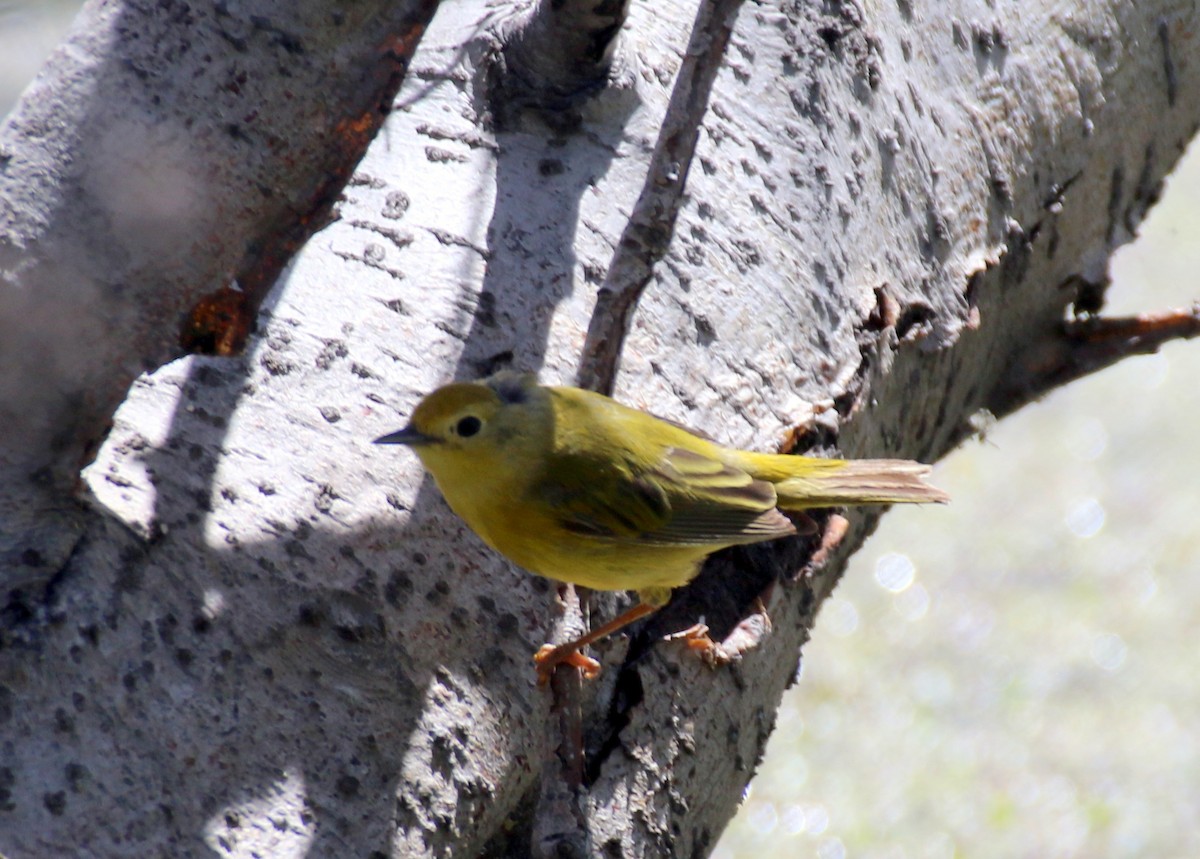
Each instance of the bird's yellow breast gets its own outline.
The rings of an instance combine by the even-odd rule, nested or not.
[[[449,506],[490,546],[521,567],[545,577],[602,590],[639,590],[680,587],[696,575],[699,564],[714,547],[644,545],[636,542],[622,542],[576,533],[562,526],[551,508],[532,494],[535,482],[528,473],[502,475],[479,468],[465,480],[454,474],[446,475],[430,469]]]

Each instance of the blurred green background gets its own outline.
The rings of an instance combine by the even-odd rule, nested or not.
[[[936,859],[955,857],[1200,857],[1200,654],[1194,631],[1200,623],[1200,467],[1194,445],[1200,423],[1200,341],[1168,345],[1160,355],[1135,358],[1057,393],[993,428],[939,465],[935,478],[955,499],[946,509],[893,509],[825,606],[804,657],[802,680],[785,697],[765,759],[739,814],[715,849],[718,859],[781,857]],[[1124,314],[1188,304],[1200,298],[1200,159],[1192,157],[1175,173],[1138,239],[1115,258],[1108,313]],[[0,113],[5,113],[68,27],[76,0],[0,0]]]

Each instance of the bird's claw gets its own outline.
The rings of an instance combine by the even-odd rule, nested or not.
[[[558,665],[566,664],[579,669],[582,673],[585,680],[594,680],[601,672],[601,663],[581,653],[573,647],[557,646],[545,643],[534,655],[533,660],[537,670],[539,687],[547,685]]]
[[[700,622],[688,628],[666,636],[664,640],[682,640],[690,651],[694,653],[704,662],[711,667],[726,664],[730,661],[725,655],[720,645],[711,638],[707,624]]]

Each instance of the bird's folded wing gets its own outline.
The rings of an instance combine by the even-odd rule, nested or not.
[[[573,533],[621,542],[669,546],[719,546],[764,541],[796,532],[789,519],[777,510],[775,488],[768,482],[756,480],[740,469],[689,450],[672,447],[654,468],[639,472],[634,468],[591,467],[586,460],[578,460],[552,474],[538,489],[553,503],[560,526]]]

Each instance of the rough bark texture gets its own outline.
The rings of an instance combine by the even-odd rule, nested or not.
[[[180,360],[136,381],[86,482],[91,500],[45,594],[7,614],[0,663],[0,851],[7,855],[505,855],[575,848],[590,855],[703,855],[713,846],[752,773],[817,608],[874,520],[860,512],[824,520],[824,537],[727,552],[635,639],[605,645],[602,678],[573,694],[536,688],[529,654],[554,631],[555,589],[499,561],[450,514],[411,458],[368,442],[403,421],[419,395],[441,382],[511,365],[570,381],[583,354],[598,290],[636,212],[664,230],[639,244],[651,271],[621,350],[615,395],[743,447],[836,446],[847,454],[936,458],[961,440],[979,409],[1007,412],[1057,381],[1075,342],[1063,323],[1072,305],[1094,311],[1111,250],[1129,238],[1200,118],[1197,11],[1183,3],[745,4],[735,11],[727,46],[693,38],[695,23],[732,5],[632,4],[614,49],[590,56],[608,77],[573,100],[553,85],[525,93],[512,71],[553,26],[494,20],[487,4],[463,0],[439,11],[384,128],[347,187],[338,220],[307,244],[269,298],[243,357]],[[25,388],[61,356],[88,355],[80,389],[107,392],[62,419],[93,424],[138,367],[166,357],[163,322],[231,273],[256,227],[234,218],[220,232],[235,248],[205,273],[160,286],[170,314],[134,307],[107,357],[57,348],[11,371]],[[98,242],[145,239],[145,219],[177,220],[142,203],[98,238],[68,216],[73,204],[34,177],[5,212]],[[676,165],[672,117],[683,57],[716,63],[692,159]],[[657,636],[704,614],[740,659],[714,671]],[[205,174],[202,189],[234,206],[264,190],[240,175]],[[65,116],[69,137],[46,158],[61,165],[108,151]],[[273,40],[242,44],[255,75],[281,75]],[[554,753],[577,705],[585,755],[570,761]],[[223,105],[195,97],[179,108],[202,125],[225,115]],[[39,265],[36,246],[8,244],[3,271]],[[122,284],[128,261],[92,260],[104,283]],[[30,420],[5,415],[29,433],[59,421],[49,409]],[[80,460],[78,445],[53,461],[62,474]],[[654,175],[686,183],[683,194],[664,194]],[[154,155],[171,142],[148,133],[141,142]],[[608,617],[620,598],[603,597],[592,608]],[[764,594],[774,630],[751,606]],[[317,103],[339,97],[310,79]],[[275,193],[301,193],[286,176]]]
[[[328,217],[330,207],[388,111],[435,1],[356,3],[352,12],[333,11],[323,2],[294,3],[285,14],[273,4],[249,0],[232,4],[91,2],[80,14],[70,35],[0,131],[0,425],[6,428],[0,459],[3,582],[35,586],[56,573],[85,527],[73,499],[80,469],[90,461],[137,373],[156,368],[185,349],[225,354],[241,347],[263,295],[297,247]]]

